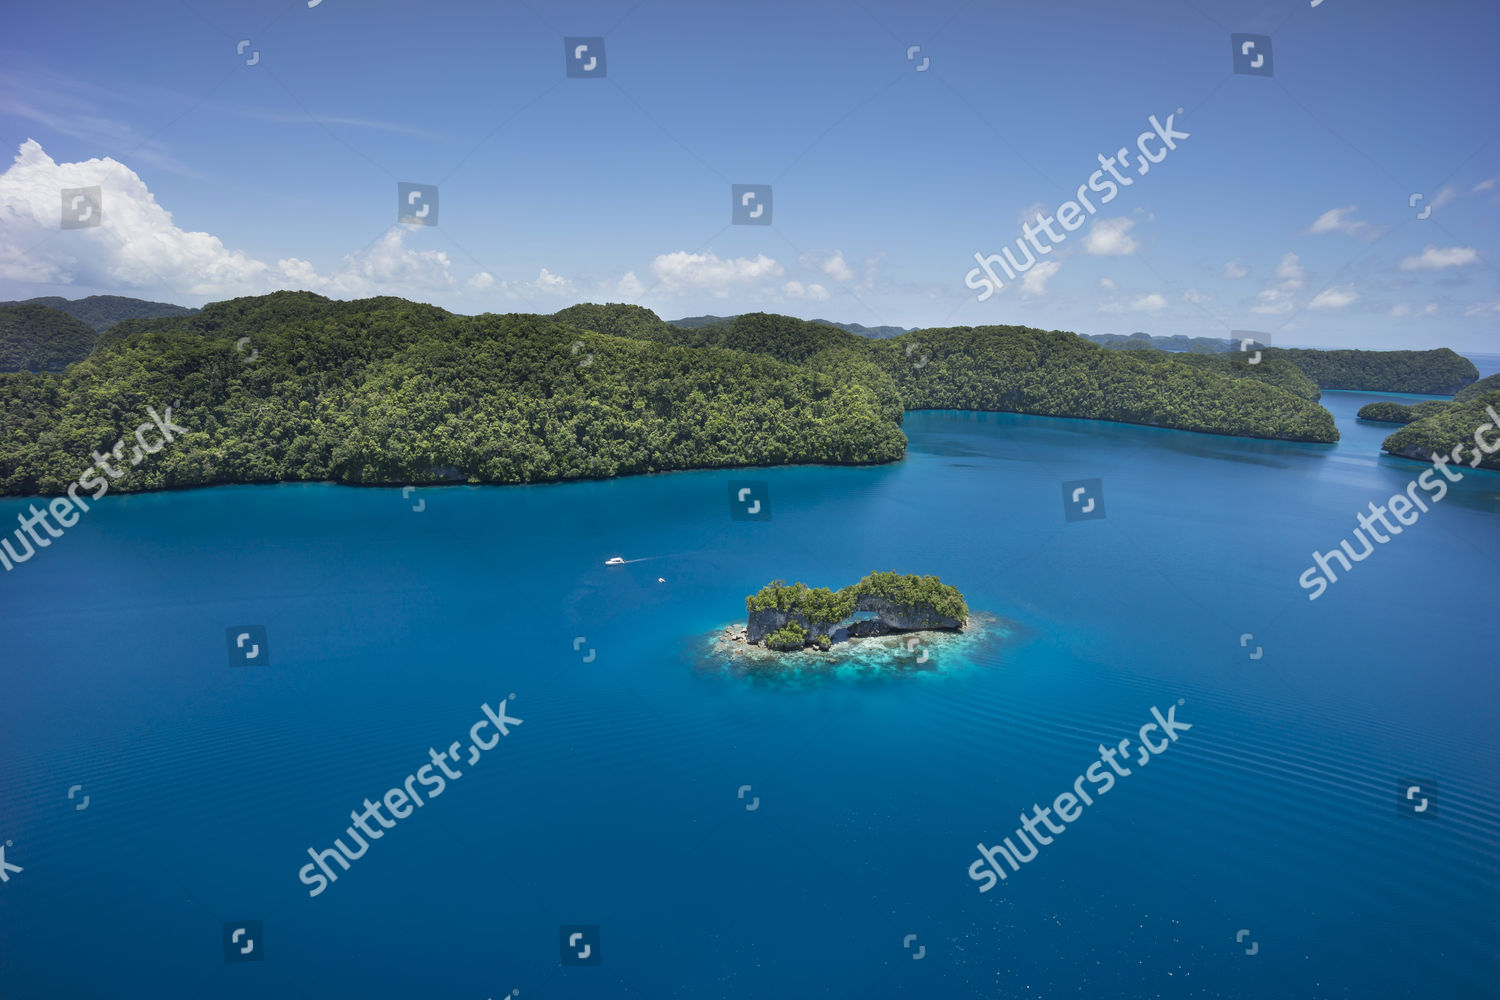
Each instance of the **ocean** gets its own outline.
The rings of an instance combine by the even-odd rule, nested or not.
[[[1426,467],[1378,453],[1389,427],[1356,424],[1354,412],[1378,393],[1325,393],[1344,437],[1333,446],[1256,441],[1088,421],[960,412],[909,413],[907,460],[887,466],[704,471],[541,486],[367,489],[322,485],[243,486],[107,498],[29,562],[0,576],[4,673],[0,725],[0,997],[207,998],[953,997],[1493,997],[1500,912],[1500,753],[1494,741],[1500,474],[1470,471],[1419,519],[1311,601],[1298,575]],[[943,648],[926,664],[896,654],[856,670],[771,675],[732,668],[708,644],[772,578],[838,587],[877,569],[939,575],[993,626]],[[979,848],[1016,835],[1020,814],[1065,793],[1102,752],[1174,707],[1182,734],[1118,781],[990,892],[969,874]],[[315,896],[302,874],[365,810],[457,742],[456,779],[387,829]],[[1064,483],[1096,479],[1100,516],[1068,521]],[[769,519],[737,519],[729,480],[762,483]],[[516,723],[480,756],[470,736],[501,702]],[[29,501],[4,498],[0,520],[9,524]]]

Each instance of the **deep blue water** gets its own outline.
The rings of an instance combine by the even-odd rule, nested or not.
[[[1500,475],[1476,472],[1314,602],[1296,583],[1313,550],[1336,547],[1367,503],[1398,493],[1424,466],[1377,453],[1388,428],[1357,425],[1352,414],[1372,394],[1328,393],[1344,438],[1336,447],[1267,443],[1083,421],[949,412],[909,414],[910,456],[895,466],[690,473],[537,487],[370,490],[317,485],[234,488],[107,498],[61,539],[0,580],[0,840],[16,872],[0,888],[0,997],[328,998],[823,997],[1492,997],[1500,937],[1500,755],[1495,740]],[[743,614],[743,596],[775,576],[837,587],[877,568],[937,574],[1012,628],[1003,639],[945,652],[937,666],[778,683],[724,671],[702,657],[703,635]],[[1114,787],[998,889],[982,894],[967,873],[978,845],[1014,835],[1020,811],[1064,793],[1098,754],[1180,700],[1181,739]],[[330,848],[364,798],[380,798],[509,695],[508,712],[526,720],[314,898],[298,877],[309,847]],[[1107,518],[1067,523],[1060,483],[1100,477]],[[559,926],[600,925],[599,966],[561,967]],[[728,479],[767,482],[773,520],[731,520]],[[227,627],[264,625],[271,664],[230,668]],[[263,962],[225,963],[222,926],[259,919]],[[1431,796],[1426,815],[1401,814],[1398,787],[1415,778]],[[11,524],[26,502],[0,500],[0,523]]]

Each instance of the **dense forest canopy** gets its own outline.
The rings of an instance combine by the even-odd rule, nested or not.
[[[820,462],[887,462],[903,457],[905,438],[868,387],[757,355],[603,336],[544,317],[523,315],[464,317],[398,299],[334,302],[309,293],[282,293],[215,304],[188,318],[128,321],[134,329],[60,375],[0,375],[0,491],[57,494],[78,476],[94,451],[129,434],[152,406],[174,405],[174,419],[191,432],[129,474],[114,488],[128,490],[246,481],[323,480],[352,483],[467,481],[506,483],[607,476],[677,469]],[[242,335],[259,354],[253,363],[233,345]]]
[[[91,354],[65,371],[0,374],[0,493],[57,493],[75,479],[93,452],[127,436],[151,406],[171,405],[190,432],[113,486],[119,491],[242,481],[323,480],[352,483],[529,482],[671,470],[793,463],[865,463],[897,460],[904,454],[903,413],[915,409],[977,409],[1108,420],[1220,434],[1315,442],[1338,440],[1332,416],[1316,404],[1318,377],[1301,374],[1334,362],[1306,360],[1310,352],[1273,351],[1257,366],[1240,356],[1108,350],[1072,333],[1008,326],[925,329],[879,340],[828,324],[757,312],[684,329],[639,306],[583,304],[546,316],[520,314],[462,316],[390,296],[341,303],[303,291],[222,301],[178,316],[124,318],[98,337]],[[1415,364],[1419,381],[1471,382],[1472,365],[1450,351],[1428,352],[1315,352],[1376,378]],[[41,314],[65,340],[84,336],[86,328],[54,311]]]
[[[801,582],[790,585],[781,580],[773,581],[746,599],[747,612],[769,609],[801,615],[814,625],[825,629],[850,619],[862,598],[878,598],[902,608],[927,608],[941,616],[962,622],[968,618],[969,610],[963,596],[955,587],[942,583],[939,577],[897,573],[893,571],[879,571],[868,574],[856,583],[835,591],[824,587],[812,588]]]
[[[1500,390],[1500,372],[1465,387],[1454,395],[1454,402],[1466,402],[1477,397]]]
[[[1427,461],[1435,454],[1453,463],[1469,467],[1477,451],[1481,457],[1478,468],[1500,470],[1500,450],[1486,456],[1481,449],[1476,448],[1477,435],[1485,424],[1490,426],[1483,431],[1483,440],[1492,443],[1500,439],[1496,416],[1500,411],[1500,389],[1488,393],[1446,403],[1423,418],[1414,420],[1385,439],[1382,449],[1391,454]],[[1453,457],[1455,447],[1461,449],[1458,458]]]
[[[1410,404],[1404,404],[1392,401],[1381,401],[1364,405],[1357,413],[1357,419],[1365,421],[1404,424],[1436,414],[1451,404],[1447,401],[1436,400]]]
[[[61,311],[45,305],[31,303],[0,306],[0,372],[39,371],[60,371],[86,356],[93,348],[97,335],[87,324]]]
[[[112,295],[95,295],[71,300],[56,296],[40,297],[14,302],[0,302],[0,307],[18,305],[41,305],[61,311],[81,321],[97,332],[101,332],[118,322],[127,319],[190,315],[198,310],[172,304]]]
[[[1265,357],[1286,359],[1297,365],[1322,389],[1380,391],[1440,395],[1451,395],[1478,379],[1478,371],[1472,362],[1448,348],[1420,351],[1323,350],[1267,348],[1262,352]]]

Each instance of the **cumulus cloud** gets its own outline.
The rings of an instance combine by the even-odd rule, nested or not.
[[[633,271],[628,271],[618,282],[615,290],[617,294],[633,298],[642,294],[645,290],[645,286],[637,277]]]
[[[1109,290],[1113,290],[1117,288],[1117,285],[1115,281],[1107,277],[1101,277],[1099,280],[1099,285],[1102,289]]]
[[[722,259],[712,253],[691,253],[680,251],[659,255],[651,262],[651,270],[666,292],[678,292],[692,289],[707,291],[715,297],[726,298],[734,291],[746,288],[768,279],[780,277],[784,272],[782,265],[762,254],[753,259],[745,258]]]
[[[1359,236],[1371,230],[1369,223],[1351,218],[1358,206],[1351,205],[1327,210],[1313,222],[1308,231],[1313,234],[1320,234],[1332,232],[1341,232],[1351,236]]]
[[[487,272],[479,272],[473,276],[468,280],[468,284],[477,290],[486,288],[490,286],[494,283],[494,279],[492,275]]]
[[[1260,291],[1250,311],[1259,314],[1283,314],[1293,309],[1292,297],[1298,291],[1305,285],[1306,273],[1297,254],[1289,252],[1283,255],[1274,272],[1274,276],[1278,279],[1278,284]]]
[[[804,286],[800,281],[788,281],[782,287],[783,293],[790,298],[803,298],[816,301],[826,300],[829,296],[828,292],[821,284],[813,283]]]
[[[1045,294],[1047,282],[1059,272],[1062,266],[1058,261],[1040,261],[1024,274],[1021,279],[1021,292],[1024,297],[1035,297]]]
[[[446,253],[406,248],[406,230],[395,225],[366,249],[347,255],[335,272],[321,275],[310,262],[290,256],[270,264],[227,247],[216,235],[180,229],[135,172],[112,158],[58,164],[33,139],[22,143],[12,165],[0,177],[0,277],[23,282],[222,298],[285,289],[305,289],[336,296],[358,296],[384,292],[419,293],[451,288],[456,282]],[[98,187],[102,198],[99,226],[60,231],[62,189]]]
[[[1138,243],[1128,235],[1129,231],[1135,224],[1134,220],[1124,217],[1097,220],[1084,236],[1083,245],[1087,253],[1094,255],[1125,255],[1133,253],[1138,249]]]
[[[1429,316],[1434,315],[1439,311],[1436,303],[1428,303],[1419,311],[1409,304],[1405,303],[1398,303],[1388,312],[1391,317],[1405,317],[1413,315]]]
[[[1229,261],[1225,263],[1222,271],[1223,277],[1230,279],[1238,279],[1246,277],[1249,273],[1249,269],[1243,265],[1236,261]]]
[[[1157,312],[1167,307],[1167,301],[1163,296],[1157,293],[1146,293],[1123,302],[1111,302],[1099,307],[1099,311],[1109,313],[1138,312]]]
[[[805,266],[815,268],[821,271],[839,282],[847,282],[855,278],[856,272],[849,266],[841,250],[835,250],[832,255],[825,260],[820,260],[812,255],[804,255],[799,258],[799,262]]]
[[[1439,270],[1471,264],[1479,260],[1478,252],[1472,247],[1455,247],[1439,248],[1434,245],[1429,244],[1420,255],[1406,257],[1399,264],[1399,269],[1405,271],[1428,270]]]
[[[539,272],[538,278],[532,283],[539,293],[559,295],[567,294],[572,291],[572,283],[568,279],[550,272],[547,268],[543,267]]]
[[[1332,287],[1319,292],[1313,299],[1308,307],[1312,309],[1341,309],[1358,300],[1359,296],[1351,286],[1347,285],[1342,287]]]
[[[1190,288],[1183,293],[1182,297],[1185,301],[1196,304],[1204,304],[1214,302],[1214,296],[1203,293],[1194,288]]]
[[[1296,253],[1288,252],[1282,258],[1275,271],[1275,276],[1293,289],[1301,287],[1305,280],[1306,273],[1300,262],[1300,258]]]

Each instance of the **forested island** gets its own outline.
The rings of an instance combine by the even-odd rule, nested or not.
[[[790,652],[812,647],[826,651],[835,643],[869,637],[919,631],[960,631],[968,624],[969,610],[960,591],[935,577],[875,571],[854,584],[836,590],[774,581],[746,599],[748,618],[743,640],[775,651]]]
[[[1381,449],[1392,455],[1426,461],[1436,454],[1452,464],[1500,471],[1500,450],[1489,454],[1476,446],[1482,429],[1482,439],[1490,444],[1500,439],[1500,387],[1485,393],[1456,396],[1452,402],[1433,401],[1417,404],[1412,409],[1431,407],[1424,416],[1414,419],[1385,439]]]
[[[100,325],[121,315],[102,332],[40,301],[0,308],[0,358],[25,371],[0,374],[0,494],[57,495],[75,481],[95,450],[128,436],[152,407],[173,406],[176,421],[190,431],[110,487],[119,492],[243,482],[328,481],[353,484],[524,483],[678,470],[801,463],[862,464],[898,461],[905,454],[904,412],[924,409],[973,409],[1116,421],[1207,433],[1310,442],[1338,440],[1332,416],[1317,403],[1319,389],[1374,378],[1409,386],[1473,382],[1473,365],[1451,352],[1314,352],[1269,350],[1258,365],[1239,354],[1166,353],[1152,349],[1108,350],[1072,333],[1010,326],[928,328],[878,340],[824,323],[760,313],[678,327],[632,305],[578,305],[549,316],[518,314],[466,316],[392,297],[337,302],[309,292],[283,292],[213,303],[200,311],[110,296],[70,305]]]
[[[979,409],[1110,420],[1213,433],[1302,441],[1336,441],[1333,418],[1316,403],[1253,372],[1209,370],[1106,350],[1070,333],[1001,326],[925,330],[879,341],[785,316],[755,313],[693,329],[675,328],[640,306],[583,304],[549,316],[513,314],[467,317],[393,297],[338,302],[308,292],[282,292],[215,303],[192,315],[125,320],[110,327],[87,357],[61,372],[0,374],[0,493],[57,495],[76,479],[95,450],[128,436],[151,408],[170,404],[186,434],[111,486],[117,492],[244,482],[321,481],[362,484],[539,482],[687,469],[804,463],[851,464],[891,462],[904,457],[903,413],[913,409]]]
[[[1262,352],[1264,358],[1281,358],[1292,362],[1322,389],[1374,391],[1440,395],[1451,395],[1478,379],[1478,371],[1472,362],[1448,348],[1421,351],[1403,350],[1385,351],[1264,348]]]

